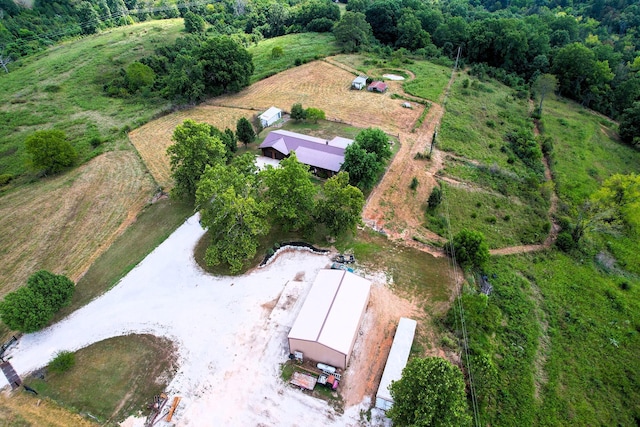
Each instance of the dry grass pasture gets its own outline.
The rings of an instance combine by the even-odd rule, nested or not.
[[[390,94],[399,92],[399,86],[390,84],[389,90],[384,94],[371,93],[366,91],[351,91],[350,86],[355,76],[350,72],[324,61],[314,61],[268,78],[257,83],[237,94],[210,99],[209,104],[230,107],[245,107],[263,110],[273,105],[288,111],[293,103],[300,103],[305,107],[316,107],[325,111],[327,119],[340,121],[359,127],[378,127],[389,133],[396,135],[402,130],[411,128],[420,115],[422,108],[406,109],[402,107],[402,100],[392,99]]]
[[[354,75],[343,69],[323,61],[315,61],[278,74],[256,83],[237,94],[218,97],[191,109],[177,112],[157,119],[131,132],[129,137],[159,185],[165,188],[171,187],[170,169],[166,149],[172,142],[171,137],[176,126],[189,118],[210,124],[222,129],[228,127],[234,129],[237,121],[241,116],[249,118],[271,106],[276,106],[288,111],[293,103],[301,103],[305,107],[315,107],[324,110],[328,119],[347,123],[357,127],[378,127],[391,134],[396,135],[402,131],[411,128],[422,112],[422,105],[412,109],[401,108],[402,100],[392,99],[390,95],[401,91],[399,84],[390,84],[390,89],[384,94],[370,93],[366,91],[351,91],[350,85]]]
[[[0,393],[0,407],[3,409],[0,412],[0,426],[14,427],[18,426],[61,427],[75,426],[80,427],[85,427],[98,426],[99,424],[90,421],[77,414],[72,413],[66,409],[47,399],[42,399],[20,390],[12,393]]]
[[[154,120],[139,128],[132,131],[129,135],[131,141],[138,151],[148,169],[158,184],[164,189],[172,187],[172,180],[170,176],[169,160],[165,150],[173,143],[171,139],[175,128],[187,119],[192,119],[198,122],[205,122],[222,130],[229,128],[235,131],[237,121],[242,117],[250,118],[258,112],[243,108],[223,108],[204,104],[193,108],[176,112]]]
[[[3,279],[0,294],[5,294],[25,284],[29,275],[38,270],[43,269],[66,275],[76,282],[92,263],[136,217],[145,204],[149,202],[155,188],[153,181],[147,173],[133,151],[115,151],[101,155],[61,176],[53,177],[4,195],[0,207],[0,229],[7,231],[0,235],[0,275]]]

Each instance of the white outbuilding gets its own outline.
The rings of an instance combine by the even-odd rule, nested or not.
[[[309,359],[343,369],[347,366],[368,304],[371,285],[369,281],[347,270],[320,270],[304,303],[289,333],[288,338],[290,353],[302,352],[305,359]]]
[[[413,342],[417,321],[406,318],[401,318],[395,335],[376,396],[376,400],[375,407],[386,411],[390,409],[393,403],[389,388],[392,382],[400,380],[403,370],[407,363]]]
[[[282,118],[282,110],[276,107],[272,106],[267,110],[259,116],[262,127],[266,127],[270,126]]]
[[[361,75],[356,78],[352,81],[351,88],[357,90],[361,90],[366,87],[367,83],[367,77]]]

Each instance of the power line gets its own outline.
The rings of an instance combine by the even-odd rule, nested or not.
[[[452,280],[456,288],[456,295],[454,304],[456,328],[458,327],[458,320],[460,330],[462,333],[463,349],[468,375],[471,400],[475,426],[480,427],[479,410],[469,351],[469,337],[466,325],[462,300],[462,289],[463,281],[458,285],[456,281],[459,273],[456,257],[456,253],[451,228],[448,198],[445,192],[445,188],[443,185],[442,190],[442,196],[447,228],[447,234],[450,246],[451,256],[449,260],[450,266],[450,271],[452,275]],[[452,80],[457,69],[461,48],[459,47],[455,64],[452,71]],[[449,94],[450,87],[448,87],[445,96],[445,104]]]

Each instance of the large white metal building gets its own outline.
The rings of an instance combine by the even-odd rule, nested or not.
[[[360,325],[368,304],[371,285],[369,281],[355,274],[341,270],[320,270],[304,303],[288,335],[290,353],[302,352],[306,358],[343,369],[347,366],[356,339],[359,331]]]
[[[395,335],[376,396],[376,407],[386,411],[391,408],[393,401],[389,389],[392,382],[400,379],[402,375],[402,371],[406,365],[408,360],[414,337],[417,321],[406,318],[401,318]]]

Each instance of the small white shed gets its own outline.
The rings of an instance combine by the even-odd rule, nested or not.
[[[367,85],[367,77],[365,76],[360,76],[358,77],[352,81],[352,86],[351,84],[352,89],[361,90]]]
[[[412,345],[416,328],[417,322],[414,320],[406,318],[401,318],[395,335],[376,396],[376,402],[375,407],[386,411],[390,409],[393,403],[389,388],[392,382],[400,380],[403,370],[407,363]]]
[[[262,127],[266,127],[270,126],[280,119],[281,119],[282,115],[282,110],[276,107],[272,106],[267,110],[259,116],[260,121],[262,125]]]

